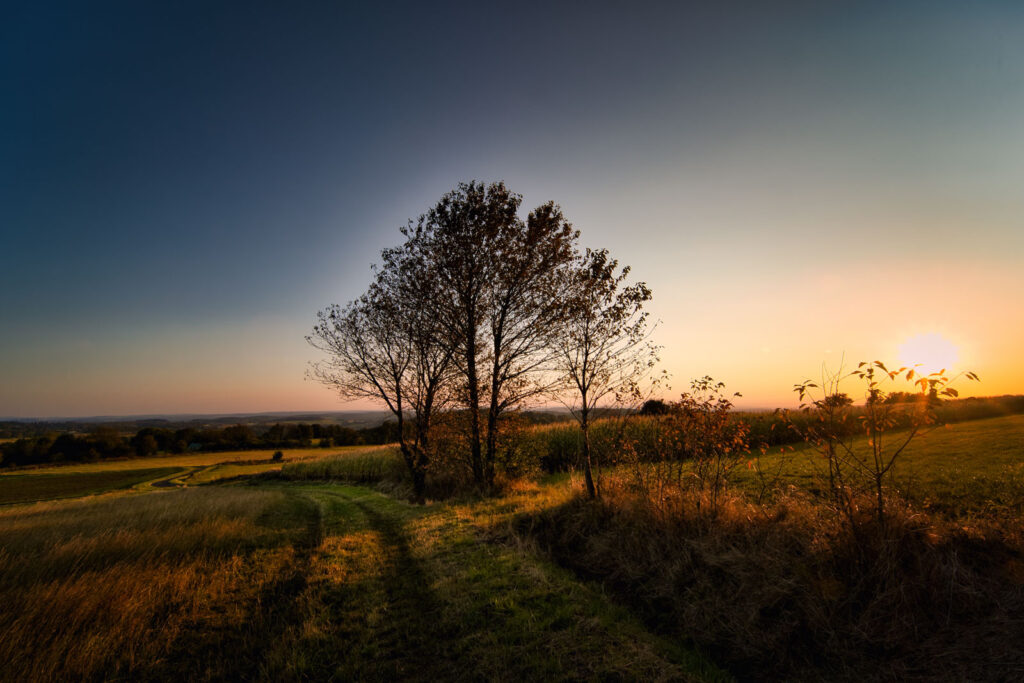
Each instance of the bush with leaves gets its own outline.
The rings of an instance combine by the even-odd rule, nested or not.
[[[960,376],[977,382],[978,376],[970,371],[950,378],[944,370],[921,374],[914,366],[890,370],[882,361],[861,362],[852,372],[823,370],[821,384],[808,380],[793,386],[801,402],[799,412],[803,419],[796,420],[786,413],[789,426],[821,455],[824,466],[823,487],[832,505],[856,529],[865,511],[881,526],[886,520],[886,498],[893,493],[892,483],[897,462],[913,440],[940,425],[935,409],[943,397],[955,398],[959,393],[950,384]],[[860,383],[864,391],[865,405],[855,409],[841,387],[850,382]],[[911,402],[902,401],[908,392],[885,390],[901,380],[916,388],[916,398]],[[890,395],[899,396],[900,402],[887,400]]]

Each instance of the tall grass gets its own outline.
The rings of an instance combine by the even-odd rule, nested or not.
[[[559,507],[520,517],[513,527],[518,536],[534,540],[557,561],[587,577],[599,579],[658,630],[695,641],[712,658],[742,678],[817,680],[909,679],[1014,680],[1024,672],[1024,542],[1019,526],[965,529],[893,503],[891,523],[881,529],[866,519],[855,540],[844,523],[807,494],[791,493],[770,505],[756,505],[737,495],[723,500],[715,517],[702,514],[698,500],[676,493],[656,503],[632,490],[626,478],[608,478],[601,501],[574,499]]]
[[[364,484],[375,484],[383,482],[405,483],[408,479],[408,470],[397,449],[390,447],[380,447],[372,450],[363,449],[351,454],[344,454],[323,458],[318,460],[285,465],[281,470],[280,477],[290,481],[330,480]]]
[[[50,503],[0,510],[0,661],[0,680],[76,680],[106,678],[226,678],[259,648],[261,613],[252,609],[264,601],[295,561],[295,545],[306,533],[305,521],[279,492],[223,488],[179,490],[142,496],[64,503]],[[233,635],[217,645],[235,651],[225,658],[192,658],[202,640],[208,648],[212,634],[229,632]],[[197,639],[196,631],[208,632]]]

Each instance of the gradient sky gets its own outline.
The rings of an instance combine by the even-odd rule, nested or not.
[[[531,206],[555,199],[591,247],[606,247],[654,289],[659,341],[675,393],[697,375],[711,374],[745,396],[742,406],[791,403],[791,385],[845,359],[898,361],[899,346],[914,335],[939,334],[959,348],[959,365],[983,376],[973,394],[1024,393],[1024,5],[1008,2],[809,2],[677,3],[344,3],[22,3],[4,8],[0,37],[0,417],[342,409],[349,407],[303,376],[315,354],[303,341],[320,307],[359,296],[381,249],[400,242],[398,228],[463,180],[503,180]]]

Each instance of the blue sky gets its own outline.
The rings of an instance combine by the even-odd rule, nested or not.
[[[886,355],[912,334],[945,334],[977,371],[989,370],[988,393],[1014,390],[1024,378],[1012,351],[1021,343],[1024,239],[1024,8],[1014,3],[560,3],[364,3],[186,3],[58,4],[42,2],[7,8],[0,26],[0,258],[0,416],[37,416],[342,408],[326,390],[302,379],[312,352],[302,340],[319,308],[359,296],[379,251],[401,239],[397,229],[462,180],[504,180],[531,207],[553,198],[593,246],[606,246],[653,287],[665,364],[679,386],[710,371],[759,405],[782,402],[789,387],[835,355]],[[876,315],[863,316],[864,306],[881,297]]]

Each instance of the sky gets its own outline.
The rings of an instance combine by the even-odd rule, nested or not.
[[[5,8],[0,41],[0,417],[32,417],[355,409],[304,376],[316,353],[304,341],[320,308],[361,295],[381,249],[401,243],[399,228],[463,180],[502,181],[524,197],[524,210],[553,199],[580,231],[583,245],[606,248],[655,292],[651,310],[673,396],[708,373],[742,394],[741,407],[792,405],[794,383],[864,359],[903,364],[915,338],[938,340],[954,351],[950,371],[974,370],[983,382],[955,386],[975,395],[1024,392],[1024,6],[1010,2],[938,2],[510,3],[23,3]]]

